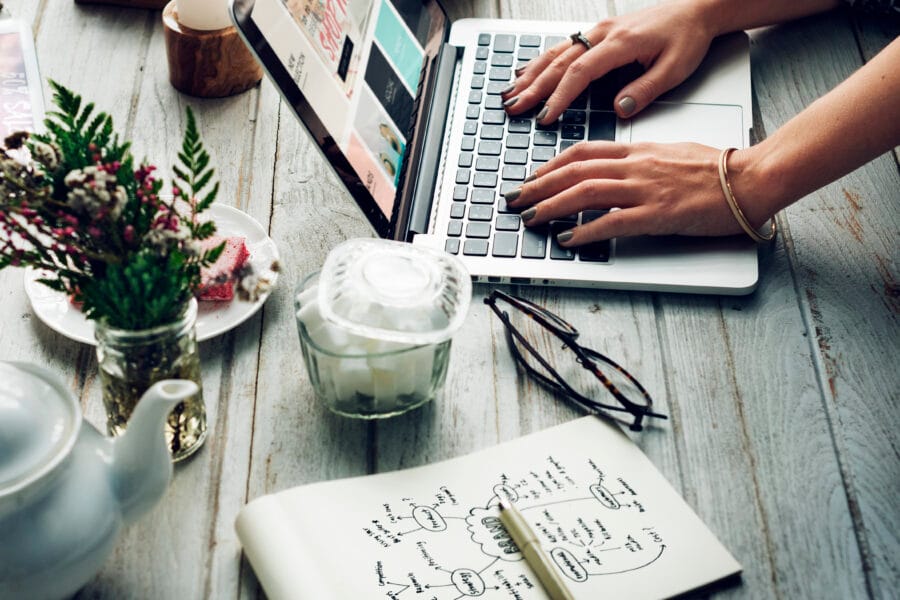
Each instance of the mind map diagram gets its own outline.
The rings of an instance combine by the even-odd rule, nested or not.
[[[486,495],[491,494],[486,503],[467,506],[451,487],[444,485],[424,498],[401,497],[383,504],[380,513],[363,525],[364,534],[376,545],[375,580],[379,593],[389,600],[460,600],[471,597],[528,599],[539,595],[540,584],[524,563],[523,556],[499,520],[499,500],[513,502],[533,528],[541,544],[576,595],[580,585],[590,585],[591,580],[646,569],[666,553],[666,542],[635,486],[622,476],[609,474],[591,459],[581,466],[580,483],[561,462],[548,455],[541,467],[513,476],[501,473]]]

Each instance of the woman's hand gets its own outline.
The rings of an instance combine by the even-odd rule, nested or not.
[[[655,235],[677,234],[696,236],[737,234],[742,232],[724,198],[718,175],[719,150],[695,143],[664,144],[648,143],[625,144],[610,142],[582,142],[570,148],[539,168],[532,179],[505,196],[510,207],[523,210],[521,216],[526,226],[540,225],[588,209],[617,209],[596,220],[563,233],[558,238],[561,245],[569,247],[616,237],[646,234]],[[757,228],[771,216],[754,186],[750,183],[745,168],[748,149],[732,153],[728,163],[730,180],[747,218]]]
[[[563,42],[531,61],[517,76],[516,80],[504,95],[507,111],[512,115],[522,114],[546,98],[545,108],[538,115],[540,123],[552,123],[590,83],[615,68],[637,61],[645,67],[645,74],[624,87],[615,97],[614,106],[619,117],[627,117],[638,113],[657,97],[685,80],[699,65],[716,33],[713,24],[708,22],[699,2],[669,2],[637,12],[602,21],[584,34],[593,46],[589,51],[582,43]]]

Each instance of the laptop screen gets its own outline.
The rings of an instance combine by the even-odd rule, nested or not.
[[[417,110],[421,74],[443,38],[446,17],[434,1],[407,0],[234,0],[233,9],[236,23],[290,105],[304,123],[380,235],[389,236],[397,204],[398,190],[403,185],[404,167]]]

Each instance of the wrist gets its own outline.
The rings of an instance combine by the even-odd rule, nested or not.
[[[785,173],[778,161],[771,161],[763,143],[732,152],[728,161],[728,176],[737,202],[752,226],[758,229],[784,207],[790,204],[787,191],[788,187]]]

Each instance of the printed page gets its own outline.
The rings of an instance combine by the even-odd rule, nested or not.
[[[576,598],[662,598],[682,593],[741,571],[738,564],[637,447],[617,428],[590,416],[457,459],[408,470],[304,486],[252,501],[238,517],[238,535],[270,598],[366,598],[392,600],[482,598],[488,600],[538,600],[548,597],[500,522],[498,504],[501,497],[515,504],[536,532],[542,546]],[[296,543],[305,549],[287,557]],[[267,555],[279,555],[273,563]]]

